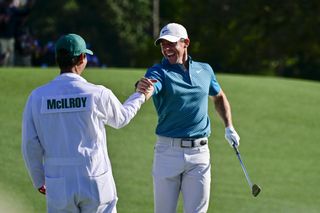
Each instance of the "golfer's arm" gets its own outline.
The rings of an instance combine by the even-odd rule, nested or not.
[[[223,120],[225,127],[232,126],[232,121],[231,108],[228,100],[225,94],[221,89],[220,92],[215,96],[213,96],[213,103],[214,101],[215,108],[222,120]]]

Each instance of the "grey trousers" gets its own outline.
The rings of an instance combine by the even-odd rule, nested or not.
[[[153,168],[153,179],[154,189],[155,213],[176,213],[178,198],[181,191],[183,197],[184,213],[204,213],[208,211],[210,192],[211,175],[210,154],[209,149],[207,144],[199,147],[191,148],[183,148],[172,143],[168,142],[168,138],[158,137],[158,140],[155,146]]]

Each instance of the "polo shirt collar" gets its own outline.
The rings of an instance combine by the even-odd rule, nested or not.
[[[164,67],[179,67],[180,69],[180,65],[178,64],[170,64],[168,60],[168,58],[167,60],[164,56],[161,62]],[[189,70],[192,63],[192,59],[191,56],[188,56],[189,68]]]

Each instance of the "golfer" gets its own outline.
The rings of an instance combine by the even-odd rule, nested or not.
[[[93,54],[91,50],[86,49],[86,44],[81,36],[74,34],[69,34],[60,38],[56,44],[56,60],[60,68],[60,75],[50,82],[32,91],[24,108],[22,131],[22,151],[25,163],[32,180],[34,187],[46,196],[48,212],[74,212],[88,213],[99,212],[116,213],[117,195],[106,143],[105,124],[115,128],[120,128],[128,124],[135,115],[141,106],[153,91],[152,83],[147,87],[142,88],[145,94],[137,92],[130,96],[122,105],[111,90],[104,87],[90,83],[80,76],[83,72],[87,63],[86,54]]]
[[[230,106],[226,96],[220,86],[212,69],[209,64],[195,61],[189,56],[187,50],[190,43],[186,29],[182,25],[175,23],[170,23],[162,28],[159,38],[155,40],[155,45],[160,45],[163,58],[161,62],[148,69],[144,78],[136,85],[140,86],[149,84],[149,79],[155,79],[158,81],[154,85],[153,101],[158,115],[158,123],[156,129],[157,141],[155,145],[153,168],[155,211],[157,213],[175,213],[179,194],[181,192],[183,197],[184,213],[203,213],[208,211],[211,175],[210,168],[210,155],[208,145],[208,138],[210,135],[210,122],[208,114],[208,96],[213,98],[213,102],[218,113],[224,122],[225,128],[225,136],[230,145],[239,146],[239,142],[240,138],[233,126],[232,121]]]

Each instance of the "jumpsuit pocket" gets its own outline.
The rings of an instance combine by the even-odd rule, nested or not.
[[[108,171],[99,176],[90,177],[91,181],[91,188],[92,198],[93,200],[97,200],[100,204],[103,204],[108,203],[116,199],[117,199],[116,192],[116,190],[114,180],[111,172]]]
[[[63,178],[53,178],[45,177],[46,191],[46,195],[47,201],[49,206],[53,206],[58,209],[63,209],[67,205],[66,186],[65,179]]]

